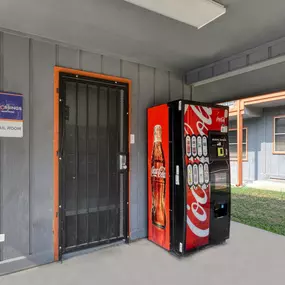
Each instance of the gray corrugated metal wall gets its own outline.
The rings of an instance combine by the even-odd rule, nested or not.
[[[182,75],[177,75],[170,72],[101,55],[57,45],[53,42],[34,40],[29,38],[4,33],[0,33],[0,90],[24,93],[24,137],[20,139],[5,138],[0,140],[1,144],[0,225],[0,233],[6,234],[6,241],[0,244],[0,274],[36,264],[51,261],[53,257],[53,235],[52,230],[53,208],[53,67],[56,65],[130,78],[133,84],[131,102],[131,133],[135,134],[135,143],[131,147],[131,239],[145,237],[147,233],[147,217],[146,213],[147,205],[146,162],[146,108],[154,104],[164,103],[170,100],[181,98],[190,99],[190,88],[184,84]],[[12,263],[3,263],[1,260],[15,259]]]
[[[257,180],[266,180],[271,178],[269,177],[281,178],[285,178],[285,170],[284,166],[285,160],[285,155],[275,155],[272,153],[273,149],[273,121],[275,116],[281,115],[285,115],[285,106],[272,108],[264,109],[263,114],[260,118],[244,119],[244,127],[248,128],[248,160],[243,163],[243,182],[251,182]],[[231,161],[231,180],[233,184],[237,183],[237,161]],[[236,128],[236,123],[231,121],[231,128]]]

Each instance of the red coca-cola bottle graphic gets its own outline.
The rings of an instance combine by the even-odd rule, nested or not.
[[[152,223],[159,228],[164,229],[166,225],[165,199],[166,181],[165,160],[162,145],[162,128],[159,124],[154,127],[154,138],[152,154],[151,161],[151,175],[152,197]]]

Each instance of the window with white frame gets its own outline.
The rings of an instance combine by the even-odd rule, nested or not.
[[[233,160],[237,160],[237,129],[230,129],[229,132],[229,143],[230,159]],[[243,133],[242,152],[242,158],[243,160],[247,160],[247,128],[243,128]]]
[[[274,151],[280,153],[280,152],[285,154],[285,115],[283,116],[275,117],[274,120]]]

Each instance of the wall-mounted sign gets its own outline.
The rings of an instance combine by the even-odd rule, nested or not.
[[[20,138],[23,137],[23,97],[21,94],[17,94],[4,92],[0,92],[0,137],[16,137]]]

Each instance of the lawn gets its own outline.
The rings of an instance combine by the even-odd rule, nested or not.
[[[275,233],[282,235],[285,235],[285,192],[279,192],[255,189],[251,188],[236,188],[232,187],[232,220],[269,231]]]

